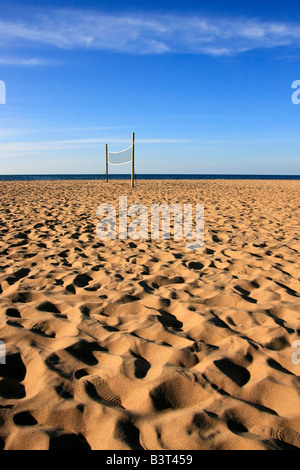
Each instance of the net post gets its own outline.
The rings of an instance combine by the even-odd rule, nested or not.
[[[132,136],[132,160],[131,177],[131,187],[133,190],[134,186],[134,154],[135,138],[135,134],[133,131]]]
[[[108,182],[108,146],[106,143],[106,182]]]

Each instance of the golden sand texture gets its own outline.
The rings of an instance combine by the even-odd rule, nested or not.
[[[300,365],[292,362],[293,342],[300,339],[300,268],[299,253],[300,181],[224,180],[138,181],[138,189],[130,190],[128,181],[80,181],[1,182],[0,260],[0,338],[6,345],[6,364],[0,365],[0,449],[147,449],[151,450],[274,449],[300,448]],[[95,209],[104,202],[116,204],[121,195],[128,197],[128,203],[203,203],[205,207],[205,245],[200,251],[187,251],[184,240],[98,240],[95,231],[98,220]]]

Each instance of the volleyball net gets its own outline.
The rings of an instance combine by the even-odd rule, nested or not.
[[[108,182],[108,173],[109,165],[122,165],[126,164],[131,163],[131,188],[134,188],[135,172],[134,164],[135,146],[135,135],[133,132],[132,137],[132,144],[127,148],[123,150],[117,152],[113,152],[108,149],[108,145],[106,143],[106,182]]]
[[[132,150],[133,146],[132,145],[126,149],[123,150],[118,152],[114,152],[108,151],[108,164],[111,165],[121,165],[132,162]]]

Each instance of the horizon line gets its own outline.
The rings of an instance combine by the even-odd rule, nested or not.
[[[300,178],[300,173],[296,174],[264,173],[140,173],[135,176],[144,176],[149,175],[153,176],[157,175],[158,176],[194,176],[282,176],[280,177],[289,176],[294,176]],[[105,178],[105,173],[35,173],[37,174],[29,173],[18,173],[1,174],[0,172],[0,177],[11,176],[104,176]],[[130,173],[110,173],[111,176],[131,176]]]

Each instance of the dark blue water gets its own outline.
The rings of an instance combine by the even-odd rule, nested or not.
[[[135,175],[137,179],[153,180],[151,179],[168,180],[194,179],[199,180],[227,179],[232,180],[236,179],[265,180],[300,180],[300,175],[260,175],[216,174],[144,174]],[[52,180],[105,180],[105,174],[74,174],[52,175],[0,175],[0,181],[24,181],[45,180],[43,181]],[[132,177],[130,175],[110,174],[108,179],[117,180],[128,180]]]

